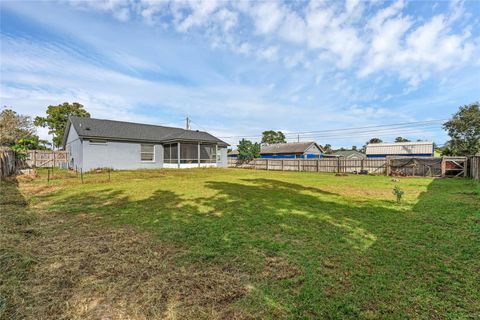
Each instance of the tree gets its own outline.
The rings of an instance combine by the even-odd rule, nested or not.
[[[46,146],[52,144],[47,141],[48,140],[43,140],[38,137],[37,135],[33,135],[33,136],[22,138],[15,144],[15,146],[19,146],[24,149],[27,150],[44,150],[48,149]]]
[[[451,139],[447,142],[441,155],[446,155],[463,156],[474,155],[480,152],[480,108],[479,101],[471,104],[460,107],[458,112],[454,114],[452,118],[443,124],[443,128],[447,131]]]
[[[375,143],[382,143],[383,141],[379,138],[373,138],[369,140],[366,144]]]
[[[262,139],[261,143],[264,145],[276,144],[281,143],[286,143],[286,139],[284,134],[280,131],[267,130],[269,131],[264,131],[262,134]]]
[[[366,151],[366,147],[367,145],[373,143],[371,144],[376,143],[382,143],[383,141],[379,138],[373,138],[368,141],[367,141],[365,145],[363,146],[362,147],[360,151],[364,153]]]
[[[332,153],[333,149],[332,151],[332,148],[330,144],[325,144],[323,148],[323,151],[328,154],[328,153]]]
[[[17,158],[21,159],[25,159],[27,156],[27,151],[30,150],[43,150],[47,149],[46,145],[49,144],[46,140],[42,140],[37,136],[35,135],[33,136],[20,139],[17,143],[10,147],[14,151],[15,151]]]
[[[31,119],[29,116],[21,115],[11,109],[5,107],[0,114],[0,146],[11,146],[18,142],[21,138],[33,136],[35,133],[35,129]]]
[[[351,148],[351,150],[356,151],[357,150],[357,146],[355,145],[354,144]]]
[[[61,144],[65,130],[66,124],[69,116],[90,117],[90,115],[84,108],[84,106],[76,102],[70,104],[66,102],[65,103],[57,105],[56,106],[52,105],[48,106],[46,111],[47,117],[36,117],[34,123],[36,126],[47,127],[49,128],[49,134],[53,134],[53,145],[58,148]]]
[[[410,140],[402,137],[400,136],[395,139],[395,143],[408,142],[410,142]]]
[[[258,143],[252,143],[251,141],[244,139],[242,139],[237,147],[238,151],[238,158],[244,160],[252,160],[260,157],[260,144]]]

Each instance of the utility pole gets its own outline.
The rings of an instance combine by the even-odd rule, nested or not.
[[[299,144],[300,140],[300,136],[298,133],[297,137],[297,141]]]
[[[189,117],[187,115],[186,120],[186,130],[190,130],[190,123],[191,121]]]

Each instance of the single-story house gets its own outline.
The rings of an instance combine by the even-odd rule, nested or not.
[[[68,168],[86,171],[98,168],[127,169],[175,168],[210,167],[227,167],[227,143],[206,132],[172,127],[108,120],[78,117],[71,116],[68,120],[63,140],[63,148],[68,152]]]
[[[412,142],[390,143],[371,143],[366,146],[366,154],[367,158],[382,158],[388,156],[398,156],[433,157],[434,155],[434,149],[433,142],[423,141],[419,142]]]
[[[366,155],[363,153],[356,150],[339,150],[323,156],[328,157],[336,157],[344,159],[359,160],[366,158]]]
[[[320,147],[317,143],[313,142],[298,142],[294,143],[283,143],[261,146],[260,154],[262,158],[283,159],[304,158],[302,159],[321,158],[324,150]],[[238,150],[234,150],[227,154],[230,157],[238,158]]]

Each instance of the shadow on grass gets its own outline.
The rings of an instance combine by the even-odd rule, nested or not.
[[[7,181],[0,181],[0,271],[0,319],[17,318],[16,306],[25,298],[25,289],[20,283],[27,277],[28,273],[35,264],[35,260],[28,249],[28,245],[24,245],[35,235],[35,231],[30,226],[36,220],[27,210],[27,202],[19,190],[17,180],[9,178]]]
[[[239,316],[309,318],[406,318],[411,317],[430,318],[448,314],[452,316],[468,316],[480,308],[470,297],[480,292],[476,284],[479,254],[476,250],[480,233],[474,221],[476,204],[469,199],[458,198],[456,193],[468,190],[471,186],[463,180],[433,180],[414,207],[395,207],[391,202],[385,201],[351,204],[342,196],[313,187],[272,179],[261,179],[232,181],[205,181],[205,188],[214,191],[214,195],[189,198],[170,190],[160,189],[145,199],[131,200],[123,190],[105,189],[93,192],[76,192],[60,200],[55,200],[55,194],[44,196],[45,201],[54,199],[51,210],[55,212],[74,213],[101,218],[103,225],[132,225],[152,232],[163,246],[176,253],[161,256],[166,264],[134,263],[124,267],[124,274],[103,279],[105,287],[113,286],[111,296],[129,301],[124,295],[130,286],[145,286],[145,290],[158,290],[174,307],[188,309],[191,315],[209,308],[221,317],[220,310],[238,304],[243,313]],[[92,240],[81,243],[95,245],[95,240],[123,257],[119,250],[128,250],[129,246],[140,252],[133,259],[156,259],[139,246],[141,240],[115,248],[92,236]],[[198,300],[184,293],[199,285],[190,275],[197,274],[206,287],[196,293],[205,296],[227,296],[222,300]],[[139,278],[133,268],[146,268],[152,273],[144,279]],[[153,305],[145,304],[146,295],[140,303],[146,308],[145,314],[152,316]],[[173,269],[186,271],[166,278],[159,276]],[[162,315],[169,306],[156,300]],[[80,285],[93,275],[87,274],[76,280]],[[64,298],[64,303],[83,298],[70,295]],[[90,268],[99,268],[105,265],[89,261]],[[112,285],[122,277],[128,278],[119,286]],[[163,289],[155,288],[154,280],[164,285]],[[211,313],[206,316],[217,317]]]

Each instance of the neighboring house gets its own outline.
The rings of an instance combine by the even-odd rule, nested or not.
[[[228,144],[206,132],[170,127],[136,123],[88,118],[78,117],[70,117],[67,124],[62,146],[68,153],[68,168],[86,171],[98,168],[131,169],[169,168],[214,167],[227,167],[227,148]]]
[[[300,158],[308,159],[313,158],[321,158],[323,151],[317,143],[313,142],[298,142],[296,143],[282,143],[263,146],[261,148],[260,154],[262,158],[287,159]],[[233,150],[227,155],[230,157],[238,157],[238,150]]]
[[[354,160],[358,159],[362,159],[366,158],[366,155],[356,150],[339,150],[327,155],[323,155],[326,157],[336,157],[341,158]]]
[[[423,142],[412,142],[390,143],[382,143],[368,144],[366,147],[366,154],[367,158],[380,158],[388,156],[415,156],[420,157],[424,156],[433,157],[434,155],[434,151],[433,142],[421,141]]]

